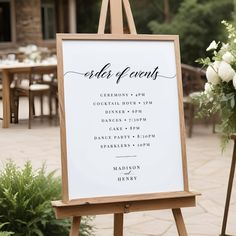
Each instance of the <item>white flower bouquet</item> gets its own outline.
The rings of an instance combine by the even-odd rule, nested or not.
[[[221,121],[219,127],[219,129],[222,134],[222,148],[224,148],[229,140],[231,134],[236,133],[236,29],[230,24],[225,21],[221,21],[226,27],[228,34],[228,38],[227,43],[217,42],[213,41],[206,50],[212,53],[212,57],[196,60],[200,63],[207,66],[206,72],[207,82],[205,85],[205,91],[198,94],[192,96],[193,102],[198,104],[199,108],[198,115],[201,117],[206,116],[210,116],[216,113],[219,114]]]

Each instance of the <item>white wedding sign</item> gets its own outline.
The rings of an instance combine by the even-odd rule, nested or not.
[[[176,36],[161,37],[157,36],[122,36],[118,38],[114,36],[107,36],[99,37],[94,35],[80,36],[67,36],[59,35],[58,46],[62,58],[59,62],[59,77],[60,83],[59,90],[61,101],[63,160],[63,188],[68,200],[88,198],[121,196],[184,191],[186,183],[186,174],[182,111],[180,66],[178,40]]]

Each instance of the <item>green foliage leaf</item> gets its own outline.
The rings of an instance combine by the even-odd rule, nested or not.
[[[230,103],[232,110],[235,106],[235,99],[234,95],[231,99]]]
[[[6,164],[4,169],[0,171],[0,226],[2,230],[14,232],[14,236],[63,236],[69,234],[70,220],[56,220],[54,214],[51,204],[51,201],[61,199],[61,179],[55,176],[55,172],[46,173],[46,167],[44,164],[39,170],[33,170],[32,166],[30,162],[26,162],[25,166],[21,169],[12,162],[10,161],[6,163]],[[90,218],[85,218],[87,221],[82,222],[81,231],[81,236],[92,235],[92,228],[88,223]],[[11,234],[6,234],[7,236]]]
[[[205,66],[206,65],[210,65],[211,61],[212,60],[208,57],[206,58],[200,58],[194,61]]]
[[[0,235],[1,236],[9,236],[15,234],[13,232],[5,231],[0,231]],[[5,223],[0,224],[0,230],[4,227],[4,225],[10,224],[7,222]],[[1,219],[1,215],[0,217]]]

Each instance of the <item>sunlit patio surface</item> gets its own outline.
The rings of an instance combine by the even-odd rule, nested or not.
[[[197,207],[182,209],[187,230],[189,236],[215,236],[220,234],[229,173],[232,156],[232,150],[233,146],[231,142],[223,153],[221,153],[219,135],[217,134],[212,134],[212,125],[199,124],[194,126],[193,137],[186,139],[189,180],[190,189],[201,193],[202,195],[197,198]],[[0,153],[1,169],[8,158],[14,161],[20,166],[23,166],[26,161],[30,160],[35,168],[41,167],[42,163],[46,162],[48,171],[57,170],[57,175],[60,175],[60,170],[61,166],[60,159],[60,134],[59,127],[55,125],[55,121],[50,123],[46,118],[42,124],[40,120],[34,120],[30,131],[27,127],[27,109],[20,110],[20,124],[11,124],[10,129],[4,129],[0,128]],[[165,210],[161,211],[151,211],[136,213],[130,213],[125,215],[124,228],[124,235],[127,236],[176,236],[178,235],[172,214],[170,210]],[[111,236],[113,231],[113,215],[105,215],[103,216],[97,216],[94,221],[96,236]],[[236,235],[236,188],[234,184],[227,228],[227,234]],[[21,107],[27,107],[27,100],[21,100]],[[2,117],[2,104],[0,99],[0,117]]]

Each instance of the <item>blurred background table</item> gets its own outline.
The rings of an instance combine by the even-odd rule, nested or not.
[[[10,103],[11,105],[10,86],[13,79],[13,74],[16,73],[24,73],[29,74],[32,68],[36,66],[50,67],[53,66],[57,67],[57,63],[55,62],[49,62],[45,63],[43,62],[41,63],[20,63],[4,64],[0,64],[0,72],[2,75],[2,89],[3,109],[3,118],[2,127],[5,128],[9,128],[10,121],[11,117],[11,110]]]

